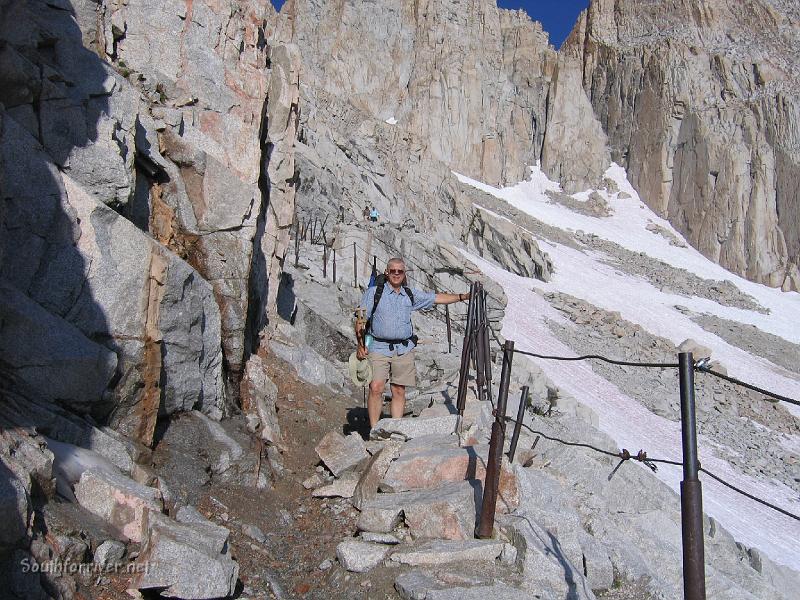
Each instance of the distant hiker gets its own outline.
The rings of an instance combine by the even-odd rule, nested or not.
[[[375,207],[373,206],[370,212],[369,213],[369,219],[374,222],[378,221],[379,213]]]
[[[357,337],[361,340],[369,333],[373,340],[368,346],[359,344],[356,356],[360,359],[366,358],[371,362],[373,375],[369,388],[369,396],[367,404],[370,426],[374,427],[379,420],[382,408],[382,395],[388,378],[392,394],[391,413],[392,418],[401,418],[404,414],[406,386],[416,386],[416,371],[414,361],[414,350],[418,337],[412,333],[411,311],[430,309],[435,304],[449,304],[469,299],[470,294],[436,293],[410,288],[406,285],[406,268],[403,258],[393,258],[388,261],[384,274],[378,277],[375,287],[367,288],[359,307],[366,310],[367,322],[362,332],[357,324]]]
[[[364,209],[363,210],[363,217],[365,221],[369,220],[370,216],[370,211],[369,207],[365,205]]]

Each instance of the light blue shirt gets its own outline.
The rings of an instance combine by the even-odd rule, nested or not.
[[[371,332],[373,336],[388,339],[408,339],[413,333],[411,315],[412,311],[429,309],[433,307],[435,302],[435,293],[411,288],[414,299],[413,306],[410,298],[402,287],[396,292],[387,281],[372,322]],[[399,344],[394,344],[394,351],[390,350],[388,342],[381,342],[374,339],[368,351],[387,356],[402,355],[413,349],[415,345],[410,340],[406,346]],[[376,288],[371,287],[364,294],[360,306],[366,310],[367,319],[371,316]]]

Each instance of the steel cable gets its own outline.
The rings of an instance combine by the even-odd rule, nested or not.
[[[513,352],[533,357],[548,360],[571,361],[579,361],[593,359],[600,360],[612,364],[626,366],[630,366],[654,368],[679,368],[679,363],[651,363],[643,362],[623,361],[609,358],[599,355],[587,355],[572,357],[555,356],[538,354],[532,352],[515,349]]]
[[[772,392],[721,373],[712,370],[706,366],[704,366],[702,362],[695,363],[695,369],[702,373],[707,373],[735,384],[776,399],[776,400],[785,402],[800,406],[800,401],[795,400]]]

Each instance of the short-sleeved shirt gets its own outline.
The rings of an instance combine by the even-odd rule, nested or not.
[[[413,304],[403,288],[396,292],[387,281],[372,321],[371,334],[375,337],[390,339],[409,339],[413,333],[411,318],[412,311],[430,309],[435,304],[435,293],[411,288],[414,299]],[[375,339],[368,350],[385,356],[402,355],[414,348],[414,343],[409,340],[408,345],[394,344],[394,351],[390,350],[388,342],[381,342]],[[366,310],[367,319],[371,316],[376,288],[371,287],[364,294],[360,306]]]

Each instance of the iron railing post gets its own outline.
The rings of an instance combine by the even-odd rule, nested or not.
[[[529,386],[523,386],[521,393],[517,414],[517,418],[515,423],[509,450],[508,454],[509,462],[513,462],[524,417],[528,394],[529,390]]]
[[[353,242],[353,270],[354,284],[354,288],[358,288],[357,279],[357,261],[356,242]]]
[[[449,305],[445,304],[445,312],[446,326],[448,346],[448,354],[452,352],[452,332],[450,316],[449,309]]]
[[[458,414],[462,416],[464,411],[468,378],[471,349],[470,350],[471,337],[472,315],[475,308],[474,297],[475,281],[471,285],[471,291],[470,300],[468,306],[465,331],[462,349],[461,362],[459,374],[459,384],[457,394],[457,406]]]
[[[492,397],[492,380],[491,353],[489,335],[489,324],[486,303],[487,294],[485,290],[482,290],[483,297],[482,302],[485,326],[482,331],[483,335],[483,339],[478,342],[483,343],[485,360],[485,384],[487,397],[491,399]]]
[[[679,353],[680,398],[681,402],[681,421],[683,456],[683,480],[680,485],[681,499],[684,593],[684,600],[706,600],[705,581],[702,493],[701,483],[698,478],[699,465],[697,451],[696,424],[693,361],[692,353]]]
[[[502,455],[505,438],[505,413],[513,358],[514,342],[507,339],[503,348],[503,360],[501,378],[495,415],[495,420],[492,425],[489,453],[487,460],[483,498],[478,527],[475,534],[479,538],[493,538],[494,520],[499,489]]]

